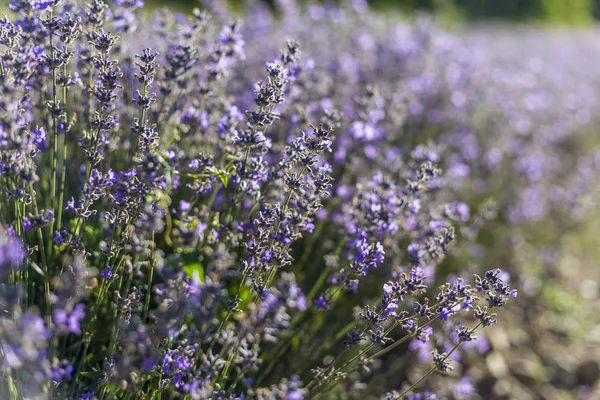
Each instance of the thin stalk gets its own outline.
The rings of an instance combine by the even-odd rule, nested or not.
[[[385,354],[406,341],[412,337],[416,336],[422,329],[439,319],[437,315],[421,326],[416,331],[406,335],[391,345],[368,357],[368,361]],[[346,362],[341,366],[335,370],[336,372],[345,370],[344,369],[349,365],[371,350],[375,346],[373,343],[369,343],[366,348],[361,351],[355,356]],[[393,330],[403,322],[415,316],[414,316],[404,318],[404,319],[396,321],[384,332],[384,337],[391,333]],[[321,374],[320,374],[313,378],[307,387],[308,390],[315,385],[317,380]],[[433,309],[437,308],[440,303],[436,303],[432,308]],[[335,362],[340,358],[340,354],[331,365],[335,365]],[[363,329],[362,333],[366,332],[368,326]],[[325,376],[325,380],[329,379],[329,376]],[[348,373],[353,371],[355,369],[350,369]],[[476,326],[471,333],[478,327]],[[341,353],[343,354],[347,348]]]
[[[371,342],[365,350],[354,357],[348,361],[339,368],[337,369],[343,369],[347,365],[357,359],[372,348],[373,344]],[[311,389],[315,384],[316,386],[318,380],[326,369],[324,369],[312,379],[306,387],[307,389]],[[338,360],[342,358],[350,348],[346,347],[329,365],[334,367]],[[366,332],[370,325],[366,325],[361,332],[363,334]],[[329,374],[323,378],[326,380],[329,378]],[[395,322],[390,330],[398,323]],[[382,310],[377,314],[379,315],[384,311]]]
[[[111,331],[111,336],[108,347],[109,351],[109,358],[112,358],[117,346],[117,342],[120,331],[120,327],[118,327],[119,322],[118,321],[121,315],[120,311],[117,306],[114,313],[114,322]],[[126,284],[123,293],[127,294],[131,286],[132,278],[133,273],[129,273]],[[119,287],[119,292],[121,292],[122,286],[122,278]]]
[[[235,189],[232,203],[231,205],[232,209],[230,213],[230,218],[229,222],[231,223],[236,218],[238,210],[237,205],[238,195],[239,197],[240,184],[238,184]],[[242,166],[241,174],[245,174],[248,161],[251,151],[251,147],[249,146],[246,151],[244,160]],[[256,134],[258,128],[257,124],[252,127],[252,135]],[[264,112],[264,108],[262,105],[259,109],[258,113],[261,114]],[[271,113],[273,109],[273,106],[271,106],[268,112]],[[266,132],[266,127],[264,129]],[[241,178],[240,181],[241,184]]]
[[[307,297],[307,301],[309,305],[314,298],[325,282],[330,272],[330,267],[325,267],[318,278],[316,283],[312,287]],[[348,239],[343,238],[337,246],[335,250],[334,255],[339,256],[342,250]]]
[[[395,348],[406,342],[409,339],[415,336],[420,331],[427,326],[434,322],[438,318],[434,318],[418,328],[416,332],[405,336],[391,344],[390,346],[386,347],[375,353],[367,358],[370,360],[376,359],[386,354]]]
[[[63,145],[60,166],[61,164],[60,177],[60,187],[58,204],[57,217],[56,221],[57,223],[57,230],[60,231],[62,227],[62,217],[64,206],[64,198],[66,175],[66,170],[65,172],[67,153],[68,149],[67,134],[67,129],[65,128],[63,136]],[[68,125],[67,96],[67,87],[64,81],[63,84],[63,103],[65,115],[65,120]],[[63,74],[66,80],[67,72],[67,63],[63,67]]]
[[[227,380],[228,376],[228,371],[230,367],[238,347],[241,341],[242,335],[241,333],[237,339],[224,366],[221,370],[217,378],[216,383],[221,383],[225,384]],[[219,358],[223,357],[226,346],[224,346],[219,355]]]
[[[55,216],[57,215],[56,208],[57,164],[58,140],[58,119],[53,109],[52,115],[53,123],[53,132],[52,137],[53,145],[51,151],[51,179],[50,202],[50,207]],[[53,108],[57,108],[57,76],[56,69],[53,63],[52,72],[52,88]],[[48,250],[48,256],[52,256],[52,236],[54,229],[54,220],[52,220],[49,225]],[[50,29],[50,55],[54,63],[54,44],[53,40],[54,32]],[[51,20],[53,17],[53,11],[51,10],[49,14]]]
[[[79,375],[83,367],[91,339],[84,338],[84,345],[83,349],[82,354],[75,372],[74,377],[78,377],[81,375]],[[76,387],[76,382],[73,382],[69,391],[69,398],[72,398]]]
[[[313,251],[315,242],[321,238],[321,234],[324,228],[326,219],[321,219],[318,223],[315,229],[309,237],[307,245],[305,246],[306,250],[304,251],[303,255],[298,264],[301,266],[305,265],[313,254]]]
[[[269,357],[270,361],[268,366],[264,369],[260,376],[255,380],[255,387],[260,387],[260,385],[266,376],[270,374],[271,370],[274,368],[276,363],[279,359],[285,352],[291,343],[291,339],[298,336],[304,327],[305,326],[299,326],[292,334],[288,335],[287,340],[277,347],[274,352],[274,355]],[[294,319],[291,324],[289,331],[293,328],[300,319]],[[303,314],[302,317],[306,315],[307,314]]]
[[[238,209],[236,204],[238,199],[241,181],[241,177],[240,180],[234,191],[234,194],[232,202],[231,207],[229,223],[231,223],[235,219],[237,215]],[[246,151],[242,166],[242,173],[245,173],[246,168],[251,151],[251,147],[248,147]]]
[[[143,133],[144,126],[144,122],[145,118],[146,110],[143,106],[142,110],[139,126],[141,130],[138,135],[137,137],[136,144],[133,155],[135,158],[138,154],[140,145],[141,135],[142,131]],[[143,97],[145,97],[147,93],[147,87],[148,86],[144,85],[143,90]]]
[[[354,361],[358,359],[369,351],[376,346],[372,343],[371,342],[364,350],[354,357],[338,368],[338,371],[343,369]],[[399,341],[403,342],[409,338],[415,336],[425,327],[429,325],[439,318],[437,315],[436,317],[431,319],[426,323],[418,328],[415,332],[406,335],[401,339]],[[406,317],[406,318],[394,322],[389,328],[385,330],[384,335],[385,337],[389,334],[398,326],[403,322],[404,322],[412,317]],[[366,327],[362,332],[362,333],[366,332]],[[371,356],[372,359],[375,356]],[[391,345],[387,347],[394,346]]]
[[[151,252],[150,259],[150,268],[147,285],[146,291],[145,302],[144,308],[142,316],[142,321],[145,321],[146,319],[149,308],[151,295],[151,290],[153,278],[154,268],[154,256]],[[154,231],[152,234],[152,242],[154,243],[155,238]]]
[[[434,366],[422,377],[399,395],[392,400],[396,400],[400,399],[410,392],[414,390],[416,387],[430,376],[438,369]],[[446,356],[442,358],[442,362],[447,360],[453,352],[457,350],[464,341],[460,340],[446,355]],[[473,333],[483,322],[480,322],[469,332]]]
[[[40,252],[42,261],[42,269],[44,273],[44,290],[46,298],[45,302],[47,310],[46,311],[46,322],[49,328],[51,327],[51,323],[50,296],[50,289],[49,268],[45,249],[44,240],[42,229],[36,229],[36,232],[40,248]],[[32,200],[32,204],[33,210],[35,215],[39,215],[39,211],[37,203],[36,194],[31,183],[30,182],[28,186]]]
[[[11,400],[18,400],[19,398],[18,390],[13,380],[12,373],[13,372],[9,369],[7,372],[7,377],[9,390],[11,395]]]
[[[268,288],[276,275],[280,265],[275,265],[269,272],[267,279],[265,282],[265,288]],[[293,194],[293,190],[290,190],[287,195],[282,211],[282,215],[286,213]],[[277,224],[272,234],[276,234],[279,229],[283,220],[279,219]],[[298,175],[303,176],[308,167],[304,166]],[[273,236],[269,245],[268,250],[272,249],[275,240]],[[309,159],[313,157],[316,151],[312,151],[309,156]]]
[[[226,393],[226,395],[230,395],[235,388],[238,383],[245,377],[245,372],[248,370],[246,369],[240,369],[240,370],[236,378],[230,386]]]

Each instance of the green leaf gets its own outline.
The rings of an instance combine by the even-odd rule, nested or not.
[[[291,341],[291,345],[294,350],[295,350],[299,347],[300,343],[300,340],[298,336],[295,336]]]
[[[37,273],[43,277],[44,275],[44,273],[42,269],[35,263],[31,261],[29,263],[33,270]]]
[[[206,168],[212,173],[222,182],[226,188],[228,184],[229,174],[226,170],[220,169],[218,169],[214,167]]]
[[[244,285],[241,289],[239,295],[240,301],[240,305],[239,303],[238,308],[242,310],[246,309],[247,305],[251,302],[252,298],[252,293],[253,293],[250,288]],[[235,292],[232,294],[235,295]]]
[[[192,262],[194,263],[187,264],[184,266],[184,270],[189,277],[193,277],[197,272],[198,278],[201,282],[205,282],[205,277],[203,265],[199,262]]]

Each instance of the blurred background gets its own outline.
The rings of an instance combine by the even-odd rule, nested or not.
[[[372,8],[383,11],[399,10],[405,12],[432,12],[443,15],[453,20],[486,22],[495,21],[508,21],[558,24],[576,26],[589,25],[600,18],[600,0],[370,0],[369,3]],[[146,3],[154,7],[166,6],[183,11],[190,11],[197,6],[197,2],[193,0],[147,0]],[[230,8],[239,10],[243,9],[246,1],[242,0],[229,0]],[[275,0],[262,0],[275,10]],[[313,1],[309,2],[305,4],[319,3]]]
[[[387,13],[398,11],[409,14],[417,12],[423,12],[434,13],[453,21],[488,23],[501,22],[517,22],[574,26],[589,26],[600,19],[600,0],[368,0],[369,5],[373,9]],[[196,0],[146,0],[145,4],[153,8],[166,7],[183,12],[190,12],[200,4]],[[247,4],[246,0],[222,0],[229,4],[231,10],[242,12]],[[259,0],[268,5],[273,11],[277,13],[276,0]],[[9,0],[0,0],[0,10],[8,11]],[[335,3],[337,1],[301,1],[302,4]]]

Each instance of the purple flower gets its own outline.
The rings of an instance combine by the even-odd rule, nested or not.
[[[409,209],[412,214],[416,214],[420,211],[421,207],[421,200],[419,199],[413,199],[409,204]]]
[[[316,309],[324,310],[328,309],[328,302],[325,298],[324,296],[320,296],[320,297],[314,300],[313,299],[313,304]]]
[[[184,214],[185,213],[189,211],[190,209],[191,204],[188,202],[184,200],[181,200],[179,204],[179,211]]]
[[[469,296],[463,301],[462,305],[462,309],[467,310],[469,310],[473,308],[474,297]]]
[[[45,11],[60,4],[63,0],[31,0],[31,5],[35,11],[36,10],[41,11]]]
[[[306,296],[302,295],[298,297],[296,301],[296,306],[298,309],[299,310],[303,312],[307,310],[307,301]]]
[[[437,312],[440,319],[440,320],[444,321],[448,321],[448,319],[452,314],[453,313],[446,308],[444,307],[438,309]]]
[[[361,121],[357,121],[352,124],[351,133],[353,137],[357,140],[362,141],[369,141],[373,140],[377,138],[378,134],[375,128],[371,125],[367,123]]]
[[[64,235],[59,232],[60,231],[55,231],[55,235],[53,240],[56,245],[58,245],[69,242],[68,241],[68,232],[65,232]]]
[[[33,142],[36,144],[39,151],[44,151],[47,149],[48,141],[47,131],[42,127],[38,127],[38,128],[32,130],[31,133],[33,134],[34,138]]]
[[[471,381],[468,377],[463,377],[455,387],[454,386],[453,392],[454,396],[459,399],[466,399],[475,393],[475,389]]]
[[[426,326],[420,330],[417,336],[417,339],[424,343],[429,341],[430,338],[433,333],[433,328],[429,326]]]
[[[286,400],[302,400],[304,399],[304,395],[300,392],[295,390],[290,392],[289,392],[286,397]]]
[[[112,271],[110,266],[106,266],[100,274],[103,279],[109,281],[114,279],[115,277],[114,273]]]
[[[208,226],[207,224],[203,222],[199,222],[196,226],[195,233],[201,240],[204,238],[204,233],[206,229]]]
[[[470,210],[468,205],[464,203],[460,202],[453,202],[448,204],[445,212],[448,217],[458,219],[464,222],[468,221],[470,217]]]
[[[81,335],[81,329],[80,324],[81,320],[85,317],[85,305],[81,303],[76,305],[74,309],[69,313],[64,309],[55,309],[53,313],[53,320],[57,327],[63,331],[77,335]]]
[[[50,333],[45,325],[43,318],[27,313],[14,320],[4,318],[0,319],[0,329],[2,329],[2,336],[0,339],[0,346],[4,355],[2,361],[4,367],[17,370],[24,367],[31,368],[38,373],[43,376],[50,373],[50,369],[45,354],[48,343],[50,337]]]
[[[27,217],[24,217],[23,220],[23,228],[24,232],[28,232],[32,229],[33,225],[32,221]]]
[[[244,51],[245,43],[242,36],[239,32],[239,27],[236,23],[229,25],[225,25],[222,29],[220,33],[220,39],[221,43],[224,47],[227,56],[234,57],[244,61],[245,55]]]
[[[398,307],[398,305],[396,301],[390,301],[386,303],[384,307],[384,315],[388,317],[391,316],[395,316],[396,314],[395,312]]]
[[[414,319],[410,319],[406,321],[402,325],[404,329],[410,332],[414,332],[416,329],[418,325],[416,321]]]
[[[70,364],[66,365],[68,366],[62,367],[58,366],[53,368],[52,371],[52,380],[57,383],[59,383],[63,381],[64,380],[71,380],[72,378],[72,374],[74,370],[73,366]]]
[[[435,233],[440,232],[445,225],[445,222],[442,220],[431,220],[429,224],[429,228]]]
[[[31,214],[27,217],[23,217],[23,228],[24,232],[28,232],[34,229],[42,228],[46,226],[53,220],[54,216],[53,212],[50,210],[44,210],[41,214],[37,215],[31,215]]]
[[[254,396],[291,400],[310,397],[298,376],[274,381],[269,369],[297,358],[301,376],[309,376],[311,366],[324,368],[310,382],[323,389],[339,377],[340,396],[364,398],[363,384],[337,372],[347,357],[323,357],[329,350],[321,346],[346,323],[344,346],[354,347],[368,340],[379,347],[408,334],[419,359],[429,358],[442,335],[426,324],[438,318],[461,327],[460,310],[472,310],[479,289],[488,307],[472,311],[486,326],[496,321],[494,312],[517,294],[495,271],[477,278],[472,285],[454,277],[429,296],[429,285],[443,277],[437,267],[446,255],[462,260],[472,242],[485,243],[494,213],[479,205],[501,181],[513,185],[500,200],[500,214],[511,221],[537,215],[536,204],[545,203],[540,218],[549,214],[553,203],[569,209],[584,194],[568,179],[545,186],[545,176],[558,172],[560,156],[548,142],[563,143],[571,113],[584,120],[594,115],[585,95],[556,96],[551,85],[535,94],[546,74],[533,74],[513,100],[500,89],[524,78],[518,70],[491,80],[478,55],[428,23],[402,24],[391,29],[369,22],[367,0],[302,8],[296,0],[276,0],[281,18],[276,18],[258,2],[248,9],[248,24],[231,23],[221,0],[202,0],[202,9],[186,15],[160,11],[144,19],[143,0],[68,0],[10,0],[14,17],[0,18],[1,77],[3,84],[0,119],[0,202],[0,223],[11,227],[0,231],[0,341],[4,366],[12,368],[19,379],[39,378],[50,393],[77,398],[116,397],[115,390],[162,392],[165,398],[204,397],[245,399]],[[537,111],[555,98],[565,102],[560,124],[553,118],[537,133]],[[272,55],[283,31],[302,37],[313,59],[301,60],[299,45],[289,40],[277,59]],[[588,183],[600,165],[598,158],[578,167]],[[293,333],[304,326],[319,339],[312,345]],[[515,180],[495,179],[502,166],[522,174]],[[335,39],[335,46],[317,48],[312,37]],[[493,171],[487,155],[491,146],[501,154]],[[72,377],[74,360],[92,375]],[[26,257],[30,280],[14,270]],[[454,254],[450,253],[455,227],[460,240]],[[87,327],[86,311],[94,313],[95,326]],[[58,154],[37,154],[55,146]],[[485,111],[479,119],[479,98]],[[467,201],[477,212],[472,219]],[[467,342],[464,329],[457,340]],[[489,120],[484,129],[474,124]],[[411,398],[434,398],[422,393]],[[264,65],[261,79],[254,74]]]
[[[385,254],[384,249],[380,242],[369,244],[365,238],[362,238],[357,241],[355,245],[355,255],[351,263],[350,267],[352,271],[359,275],[365,275],[367,271],[374,268],[383,263]]]
[[[0,272],[3,271],[1,267],[6,266],[15,266],[21,263],[21,262],[25,256],[24,250],[18,239],[13,237],[6,231],[0,225]]]
[[[136,8],[140,8],[144,7],[144,0],[113,0],[114,4],[121,6],[125,8],[132,8],[130,9]]]

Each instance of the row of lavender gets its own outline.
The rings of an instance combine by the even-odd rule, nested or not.
[[[582,312],[578,305],[560,311],[548,332],[543,332],[557,301],[545,287],[564,286],[561,294],[573,299],[584,283],[597,274],[579,275],[561,271],[560,248],[565,238],[594,212],[597,174],[600,161],[594,127],[598,107],[595,30],[570,32],[527,29],[523,27],[477,28],[449,35],[426,17],[404,25],[393,19],[385,23],[380,15],[369,13],[363,5],[353,2],[353,11],[317,6],[307,8],[305,18],[298,18],[301,9],[288,2],[278,2],[282,21],[274,20],[257,7],[250,20],[270,21],[245,27],[247,34],[261,38],[273,30],[298,37],[319,63],[344,83],[332,82],[332,92],[346,89],[341,97],[352,104],[356,87],[374,82],[385,103],[385,120],[372,119],[366,126],[371,135],[356,135],[354,120],[347,125],[353,141],[360,141],[359,150],[343,160],[355,160],[362,151],[362,169],[384,170],[390,163],[390,155],[375,150],[385,142],[410,147],[428,142],[445,174],[442,186],[448,197],[466,202],[479,213],[470,226],[461,228],[462,237],[436,273],[437,280],[487,267],[500,267],[511,272],[524,295],[519,298],[519,311],[510,315],[511,328],[490,342],[480,337],[477,346],[486,361],[484,365],[473,355],[455,355],[461,369],[455,375],[472,371],[480,398],[578,398],[586,393],[594,399],[594,383],[598,381],[598,363],[593,361],[598,355],[593,343],[593,327],[599,320],[589,321],[588,328],[577,327],[571,319]],[[388,387],[397,384],[397,373],[407,373],[406,361],[393,358],[379,366],[372,384]],[[412,341],[410,348],[418,352],[420,361],[430,361],[435,344]],[[447,378],[434,383],[429,384],[441,394],[449,391]],[[455,386],[459,392],[471,386],[465,379]],[[576,354],[580,363],[564,359],[565,352]],[[498,217],[482,226],[482,222],[499,212]],[[269,46],[259,43],[253,52]],[[411,373],[416,380],[422,369]],[[564,275],[572,275],[569,287]],[[403,121],[385,125],[395,118]],[[259,41],[247,41],[248,48]],[[559,347],[561,351],[547,351]]]
[[[453,37],[425,19],[410,23],[388,22],[357,1],[340,8],[316,6],[301,10],[293,1],[281,3],[278,18],[260,4],[250,6],[240,25],[216,0],[189,17],[162,11],[144,15],[141,0],[92,1],[89,5],[67,0],[11,0],[12,16],[0,20],[0,196],[1,398],[134,399],[182,398],[187,399],[434,398],[428,387],[441,396],[470,397],[474,386],[461,372],[460,356],[490,350],[482,329],[496,322],[496,310],[517,294],[507,280],[524,279],[511,256],[512,245],[530,222],[554,221],[562,233],[585,215],[580,203],[599,164],[585,132],[597,109],[593,88],[595,69],[576,63],[570,46],[556,43],[565,53],[563,62],[548,64],[548,54],[524,58],[522,53],[539,42],[520,43],[516,55],[478,32]]]

